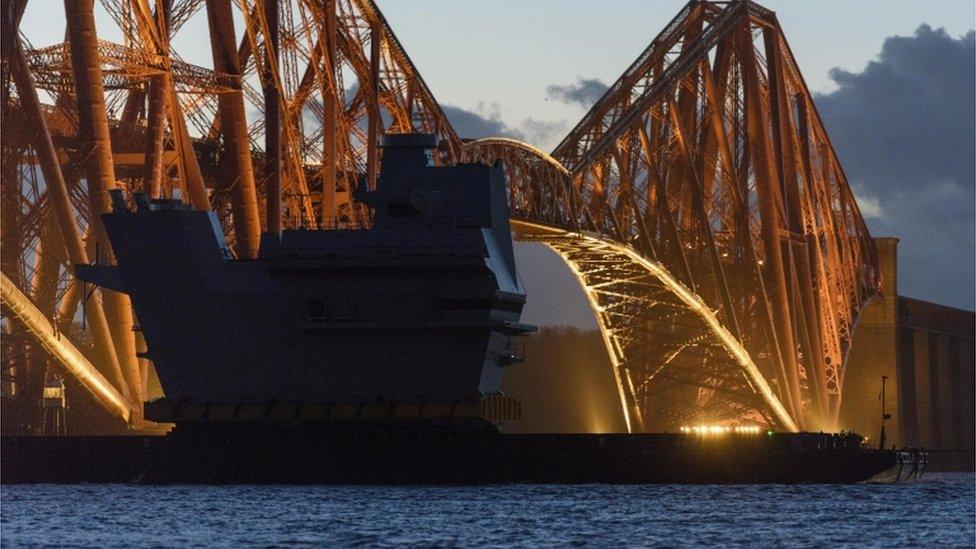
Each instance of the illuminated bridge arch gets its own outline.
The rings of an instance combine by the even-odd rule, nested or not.
[[[675,422],[768,419],[789,425],[777,412],[781,407],[800,430],[836,430],[847,359],[860,310],[881,289],[874,244],[775,14],[750,1],[714,2],[691,0],[609,88],[549,155],[526,146],[494,139],[466,143],[466,157],[492,163],[501,159],[508,169],[512,215],[517,229],[527,224],[552,229],[541,236],[577,269],[603,324],[604,335],[619,371],[621,391],[645,429],[675,428]],[[643,274],[659,269],[650,288]]]
[[[492,164],[497,161],[503,162],[510,187],[510,206],[513,217],[526,217],[542,223],[565,227],[575,227],[576,219],[574,215],[570,173],[559,161],[534,146],[518,140],[502,137],[490,137],[464,143],[462,156],[465,161],[476,161]]]
[[[558,253],[579,280],[594,311],[607,349],[628,430],[671,429],[690,422],[719,422],[743,419],[794,431],[797,426],[743,346],[723,325],[705,303],[657,262],[646,257],[626,243],[592,230],[581,230],[575,210],[570,172],[551,156],[523,142],[506,138],[488,138],[466,143],[462,155],[467,161],[503,162],[509,183],[513,231],[520,240],[542,242]]]

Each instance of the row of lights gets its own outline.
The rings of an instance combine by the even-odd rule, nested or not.
[[[720,425],[696,425],[694,426],[683,426],[679,429],[682,433],[707,434],[724,434],[728,433],[751,434],[757,434],[763,431],[759,426],[753,425],[722,426]]]

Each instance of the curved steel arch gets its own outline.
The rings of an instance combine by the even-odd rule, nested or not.
[[[574,193],[571,185],[570,172],[556,159],[529,144],[513,139],[502,137],[489,137],[468,142],[463,145],[462,158],[468,162],[477,161],[491,164],[498,160],[504,161],[510,187],[510,203],[513,217],[524,216],[556,226],[575,226],[576,221]]]
[[[469,141],[464,144],[465,150],[465,154],[482,154],[493,148],[499,148],[503,151],[506,149],[513,149],[522,151],[536,157],[554,170],[567,176],[570,176],[570,171],[566,168],[557,160],[547,153],[528,143],[516,139],[504,137],[487,137]]]
[[[483,161],[500,158],[512,164],[512,216],[562,228],[567,231],[591,233],[634,250],[666,271],[701,299],[748,353],[800,429],[836,430],[842,394],[845,364],[859,312],[881,287],[874,244],[800,71],[774,14],[752,2],[689,2],[549,155],[539,156],[528,147],[474,146]],[[557,196],[564,196],[562,205],[547,202]]]
[[[628,430],[673,429],[689,423],[746,419],[794,431],[799,428],[746,350],[699,297],[669,273],[665,267],[611,236],[578,229],[575,216],[553,218],[553,211],[572,213],[573,191],[569,172],[557,160],[529,145],[509,138],[487,138],[464,144],[463,157],[466,161],[503,162],[508,176],[513,229],[520,239],[542,242],[560,255],[580,282],[595,313],[610,359]],[[565,200],[561,208],[553,208],[547,199],[559,197]]]

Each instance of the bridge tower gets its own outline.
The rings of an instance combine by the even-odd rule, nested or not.
[[[690,1],[636,59],[550,154],[495,138],[466,144],[467,158],[491,162],[501,158],[510,168],[513,214],[525,237],[547,243],[567,261],[593,304],[611,358],[624,412],[632,429],[671,430],[693,423],[750,422],[784,429],[835,430],[852,334],[861,310],[881,286],[873,242],[775,14],[754,3]]]

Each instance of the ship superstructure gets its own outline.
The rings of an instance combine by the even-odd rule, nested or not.
[[[287,230],[279,235],[263,234],[257,260],[235,259],[214,212],[192,210],[177,200],[152,200],[137,194],[135,212],[129,209],[120,190],[112,195],[113,211],[102,216],[118,264],[77,266],[79,278],[129,295],[166,397],[164,403],[147,403],[147,417],[153,418],[152,410],[170,410],[173,403],[225,408],[278,402],[325,406],[385,403],[441,404],[464,403],[499,394],[502,370],[521,358],[512,338],[534,328],[518,322],[526,295],[515,266],[503,167],[477,164],[437,167],[429,160],[434,137],[425,135],[387,135],[381,172],[374,191],[361,187],[356,197],[373,211],[372,228],[351,230]]]

